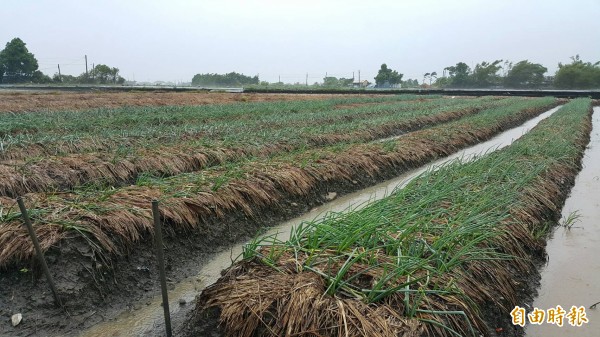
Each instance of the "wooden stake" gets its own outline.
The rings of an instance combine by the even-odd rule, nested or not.
[[[165,271],[163,250],[162,227],[160,220],[160,215],[158,207],[159,202],[156,200],[152,200],[152,208],[154,223],[155,239],[157,256],[160,276],[160,280],[162,293],[162,299],[164,312],[165,324],[166,333],[167,337],[171,337],[172,333],[167,288]]]
[[[50,273],[36,235],[28,216],[27,210],[21,197],[17,197],[17,202],[20,209],[23,220],[27,228],[30,237],[34,245],[39,262],[42,266],[42,268],[49,284],[55,300],[55,304],[62,307],[62,303],[59,297],[58,298],[58,293],[51,275]]]

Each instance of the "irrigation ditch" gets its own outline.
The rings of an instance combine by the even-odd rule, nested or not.
[[[473,160],[486,153],[497,150],[509,145],[531,129],[540,121],[548,117],[560,107],[556,107],[532,119],[517,127],[505,131],[489,140],[470,147],[394,178],[343,196],[315,207],[300,216],[279,224],[267,231],[264,235],[275,235],[282,240],[287,240],[292,228],[304,222],[322,219],[329,212],[342,212],[350,210],[358,210],[364,207],[369,203],[380,199],[388,195],[393,191],[404,187],[413,179],[426,171],[440,167],[458,159],[466,162]],[[183,333],[184,326],[190,318],[190,314],[193,309],[192,305],[181,306],[178,302],[194,303],[197,295],[205,287],[217,281],[223,271],[231,265],[232,259],[242,254],[245,243],[237,244],[210,257],[210,260],[199,269],[198,273],[179,282],[170,292],[170,298],[171,316],[173,320],[176,333]],[[141,305],[138,310],[123,313],[114,319],[99,324],[82,333],[81,337],[99,337],[109,335],[144,335],[163,332],[164,328],[162,312],[160,305],[161,300],[157,295],[149,305]]]
[[[517,100],[506,106],[494,107],[450,123],[409,133],[403,137],[383,143],[345,144],[294,153],[285,153],[278,157],[242,162],[237,165],[211,168],[198,172],[159,179],[147,179],[137,184],[118,188],[83,189],[62,193],[29,193],[28,197],[37,212],[37,221],[45,224],[37,234],[43,248],[48,249],[71,235],[81,236],[90,246],[93,262],[106,267],[111,263],[107,254],[126,255],[135,243],[141,241],[146,233],[152,235],[152,228],[149,224],[151,213],[148,203],[158,197],[165,202],[160,214],[174,232],[198,231],[208,234],[234,231],[221,225],[209,225],[213,221],[220,221],[230,214],[259,223],[265,220],[266,215],[296,199],[321,200],[323,195],[318,190],[340,189],[338,185],[350,190],[396,175],[401,172],[455,152],[463,147],[476,144],[543,112],[549,107],[556,106],[558,102],[550,97],[526,100]],[[0,266],[9,265],[11,261],[26,261],[33,256],[33,250],[22,229],[18,216],[12,209],[13,199],[0,196],[0,204],[7,213],[5,222],[0,229],[0,245],[5,247],[0,253]]]
[[[259,166],[260,170],[249,170],[253,174],[263,169],[280,180],[278,187],[290,180],[306,180],[302,170],[308,170],[315,180],[324,183],[284,190],[259,199],[261,205],[241,204],[227,205],[231,200],[210,197],[206,200],[182,200],[169,204],[162,214],[168,225],[166,246],[171,288],[179,280],[188,276],[195,278],[195,288],[202,287],[195,275],[198,267],[211,259],[212,254],[231,244],[252,236],[261,228],[271,226],[335,197],[391,177],[489,138],[538,114],[544,110],[541,106],[536,108],[522,108],[520,116],[499,114],[494,125],[486,128],[481,124],[466,121],[468,116],[429,132],[432,138],[427,142],[416,143],[416,137],[427,138],[428,130],[409,132],[400,142],[393,138],[378,145],[370,144],[341,148],[346,157],[333,159],[326,145],[318,158],[321,171],[305,167],[300,171],[282,162],[275,166]],[[43,280],[23,285],[23,279],[35,280],[37,276],[32,272],[14,269],[9,273],[0,275],[1,283],[9,286],[0,291],[1,298],[11,300],[0,308],[5,316],[16,307],[24,308],[24,322],[19,329],[0,327],[0,332],[18,335],[75,335],[82,329],[104,321],[109,322],[124,311],[137,312],[154,306],[151,294],[156,290],[154,259],[146,225],[141,223],[148,219],[143,206],[135,214],[114,210],[90,221],[108,224],[124,216],[126,221],[134,223],[143,234],[135,239],[135,246],[125,249],[118,244],[127,236],[131,237],[131,233],[112,233],[111,238],[118,249],[109,254],[124,255],[115,261],[104,259],[97,249],[106,250],[112,242],[100,242],[99,247],[91,246],[84,236],[69,234],[49,243],[48,259],[59,280],[61,293],[67,298],[69,320],[64,320],[64,315],[49,304],[49,294]],[[130,194],[140,193],[137,198],[121,195],[120,201],[130,206],[145,202],[148,196],[158,195],[148,190],[131,189]],[[37,197],[34,192],[32,198],[42,205],[58,206],[57,217],[69,216],[69,203],[52,201]],[[260,185],[229,184],[218,193],[237,191],[249,199],[254,199],[243,192]],[[175,307],[190,308],[188,295],[178,298]],[[221,212],[215,212],[214,208],[203,208],[203,203],[217,205]],[[37,220],[54,221],[42,213],[37,213]],[[184,261],[190,252],[199,253],[192,260]],[[448,133],[440,132],[450,125],[457,129]],[[200,232],[194,223],[199,218],[203,223]],[[18,248],[27,256],[27,247],[21,244]],[[405,148],[413,151],[398,149],[398,143],[405,143]],[[131,294],[129,299],[120,298],[122,293]],[[429,150],[415,154],[415,148]],[[293,176],[284,176],[282,172],[294,172]],[[44,237],[60,234],[50,231]],[[17,293],[30,294],[19,299]],[[335,173],[343,172],[342,177],[334,177]],[[261,183],[266,181],[264,176],[259,176]],[[5,196],[2,203],[11,202]],[[435,148],[432,143],[443,144]]]
[[[18,331],[8,328],[10,333],[41,333],[61,335],[70,330],[80,328],[82,324],[92,324],[104,319],[102,314],[90,309],[90,303],[95,307],[101,305],[118,307],[122,310],[133,301],[141,299],[156,283],[150,276],[155,272],[151,244],[148,240],[139,239],[135,250],[126,251],[127,260],[119,259],[116,263],[105,258],[97,243],[91,245],[86,236],[72,235],[80,232],[80,228],[90,231],[89,227],[74,227],[75,231],[61,234],[56,226],[46,226],[37,231],[44,249],[52,248],[47,254],[53,274],[66,301],[71,319],[64,321],[62,312],[55,310],[43,279],[33,283],[22,283],[27,279],[35,279],[35,265],[22,264],[14,267],[12,272],[2,274],[2,298],[7,298],[6,307],[2,308],[5,316],[20,307],[26,318]],[[395,176],[398,171],[392,161],[388,167],[381,167],[367,176],[363,175],[369,167],[355,169],[358,174],[343,177],[337,180],[332,178],[312,180],[326,183],[301,194],[286,193],[280,194],[279,199],[285,199],[287,207],[271,210],[267,207],[260,209],[261,219],[249,219],[248,214],[241,212],[205,219],[208,223],[203,231],[192,231],[172,226],[167,245],[168,264],[176,275],[189,275],[190,271],[176,261],[194,251],[200,251],[198,259],[206,258],[211,252],[206,247],[220,247],[224,242],[231,242],[253,235],[260,226],[275,224],[279,220],[326,200],[327,195],[332,188],[341,193],[371,184],[378,179]],[[554,103],[540,101],[541,105],[524,113],[497,111],[498,124],[487,125],[490,119],[484,119],[477,129],[471,124],[457,124],[454,132],[446,135],[448,140],[445,146],[440,145],[429,154],[417,156],[416,160],[401,166],[400,170],[411,165],[416,166],[464,146],[469,142],[474,144],[503,130],[541,112],[543,106]],[[13,231],[14,235],[2,235],[9,242],[4,245],[3,254],[26,254],[20,256],[32,256],[27,237],[22,235],[20,221],[16,220],[13,227],[5,226],[3,230]],[[122,206],[118,206],[117,216],[104,222],[100,222],[101,226],[124,223],[126,228],[133,222],[147,227],[147,216],[138,213],[127,213],[123,219]],[[66,208],[49,199],[50,214],[38,213],[37,221],[56,223],[56,219],[43,220],[45,216],[50,215],[64,221],[75,208],[71,206]],[[473,127],[472,134],[465,142],[454,139],[462,127]],[[254,207],[233,204],[231,209],[257,211]],[[175,221],[171,217],[177,214],[167,210],[162,216],[169,222]],[[231,226],[223,227],[222,223],[239,225],[232,231]],[[440,136],[435,132],[428,131],[438,141]],[[123,299],[121,293],[129,293],[131,298]],[[364,154],[371,158],[372,147]],[[146,196],[133,204],[143,204]],[[29,200],[36,200],[35,194],[29,194]],[[214,214],[213,207],[207,207],[209,214]],[[115,232],[111,237],[118,240],[119,233]],[[39,196],[42,203],[48,199],[43,195]],[[97,204],[98,196],[92,196],[93,203]],[[353,167],[356,162],[350,161],[346,165]],[[363,151],[352,152],[354,158]],[[124,200],[120,197],[117,204],[122,205]],[[209,205],[216,204],[214,200],[208,200]],[[95,218],[86,215],[87,222]],[[278,200],[271,200],[273,204],[282,203]],[[290,169],[287,165],[282,171],[286,172]],[[227,189],[217,191],[226,194]],[[325,167],[324,172],[329,172],[330,168]],[[187,220],[196,218],[188,215]],[[4,204],[11,204],[9,199]],[[182,200],[187,204],[190,200]],[[33,208],[32,215],[37,211]]]
[[[0,196],[16,197],[25,193],[53,190],[66,190],[93,181],[98,181],[115,186],[133,184],[139,176],[149,172],[162,177],[197,171],[211,167],[248,159],[254,157],[269,157],[279,153],[297,151],[302,148],[317,148],[341,143],[364,142],[398,135],[459,119],[502,104],[502,100],[481,101],[480,106],[474,106],[472,102],[452,102],[446,105],[424,103],[420,110],[428,109],[426,113],[405,118],[400,121],[392,119],[401,113],[406,113],[407,107],[398,107],[398,102],[386,102],[395,105],[395,114],[391,114],[376,125],[368,125],[358,130],[354,129],[318,134],[307,133],[302,135],[295,141],[272,142],[251,147],[235,144],[231,146],[220,146],[216,145],[209,147],[202,143],[187,144],[185,140],[149,149],[141,149],[115,160],[115,156],[96,150],[84,153],[71,153],[82,149],[80,144],[64,150],[62,154],[56,155],[57,150],[62,144],[43,145],[35,144],[23,148],[9,149],[2,152],[2,157],[8,162],[0,164]],[[370,112],[346,118],[345,122],[367,117]],[[327,122],[333,123],[339,122],[331,117]],[[102,144],[108,148],[115,145],[109,144]],[[250,129],[252,125],[245,125],[245,129]],[[32,154],[36,154],[36,159],[31,159]]]
[[[600,265],[597,260],[600,253],[600,200],[597,193],[600,189],[600,107],[595,106],[593,117],[593,126],[590,143],[584,154],[581,171],[576,178],[575,184],[562,210],[560,224],[551,233],[546,246],[547,260],[541,269],[541,277],[537,295],[531,306],[543,309],[553,308],[560,305],[567,310],[573,306],[586,306],[588,323],[578,327],[566,324],[562,327],[550,324],[538,325],[527,325],[526,336],[558,337],[562,336],[581,337],[594,336],[600,329],[600,310],[589,309],[592,304],[600,301]]]
[[[524,301],[524,295],[531,292],[537,269],[534,261],[544,257],[544,235],[558,215],[580,168],[580,162],[591,131],[591,105],[589,101],[572,101],[512,145],[471,163],[450,165],[415,179],[410,186],[354,212],[334,214],[323,220],[297,226],[288,241],[266,236],[255,241],[244,249],[244,259],[228,269],[217,282],[204,290],[199,298],[193,319],[188,326],[194,334],[218,330],[234,336],[323,335],[354,335],[387,336],[402,334],[437,336],[464,335],[522,334],[523,330],[511,325],[506,313]]]

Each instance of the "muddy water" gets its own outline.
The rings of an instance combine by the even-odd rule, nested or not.
[[[507,131],[491,139],[425,166],[408,172],[396,178],[351,194],[346,195],[314,209],[307,213],[271,229],[267,234],[277,234],[280,239],[287,239],[291,228],[305,221],[309,221],[321,218],[328,212],[337,212],[364,207],[368,202],[383,198],[395,189],[401,188],[414,178],[429,169],[439,167],[455,159],[472,160],[485,153],[507,146],[527,132],[541,120],[547,118],[560,107],[557,107],[546,112],[520,126]],[[206,286],[215,282],[220,275],[220,271],[230,266],[233,258],[237,257],[242,251],[242,244],[233,247],[214,256],[210,262],[201,267],[197,275],[179,282],[169,293],[171,315],[174,332],[184,323],[185,316],[193,307],[195,296]],[[101,323],[83,332],[80,336],[84,337],[119,336],[151,336],[164,334],[163,313],[160,294],[158,292],[156,297],[149,302],[139,305],[139,309],[120,315],[117,319]],[[179,304],[180,300],[186,302],[183,306]]]
[[[543,310],[554,308],[559,305],[568,312],[572,306],[584,306],[589,323],[584,324],[580,327],[573,327],[565,320],[563,327],[545,323],[540,325],[531,325],[526,328],[526,337],[591,336],[600,336],[600,303],[596,309],[588,308],[593,304],[600,301],[600,107],[595,107],[593,117],[593,129],[590,143],[583,159],[583,168],[577,177],[575,185],[563,208],[562,215],[564,219],[574,212],[579,215],[578,221],[574,222],[570,230],[560,227],[556,228],[551,239],[547,243],[548,262],[542,271],[541,283],[538,296],[534,301],[533,306]]]

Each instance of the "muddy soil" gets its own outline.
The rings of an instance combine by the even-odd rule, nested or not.
[[[0,336],[76,336],[81,331],[100,322],[112,319],[124,311],[137,309],[136,304],[155,297],[160,291],[153,244],[148,239],[136,246],[127,256],[106,261],[97,256],[92,256],[88,245],[79,238],[66,239],[57,247],[51,248],[46,254],[50,269],[65,307],[64,311],[54,306],[52,295],[39,267],[34,264],[20,264],[0,273]],[[165,225],[165,260],[168,283],[173,284],[178,281],[196,274],[198,269],[211,255],[239,242],[255,236],[260,231],[303,213],[329,200],[331,191],[341,195],[367,187],[396,176],[400,173],[392,169],[374,178],[363,176],[350,183],[342,179],[326,187],[322,185],[310,195],[300,199],[288,199],[286,204],[275,209],[263,210],[257,219],[247,218],[242,212],[231,214],[221,221],[210,223],[203,227],[208,231],[174,232],[169,224]],[[18,313],[23,314],[23,321],[16,327],[12,327],[10,320],[11,316]]]
[[[337,97],[370,97],[375,95],[296,94],[268,94],[246,93],[222,93],[200,92],[117,92],[77,93],[56,91],[52,92],[0,92],[0,113],[12,112],[13,113],[43,111],[81,110],[96,108],[115,108],[129,106],[185,106],[245,102],[282,101],[299,100],[322,100]]]
[[[532,273],[526,274],[518,273],[515,269],[513,273],[513,282],[518,285],[518,292],[516,295],[520,300],[520,305],[527,308],[531,308],[538,291],[540,284],[540,269],[547,261],[547,256],[544,249],[539,249],[535,250],[531,249],[529,253],[531,259],[537,268]],[[225,336],[225,332],[219,325],[219,312],[217,308],[212,308],[206,311],[199,310],[200,305],[198,303],[195,311],[188,313],[187,323],[175,334],[183,336]],[[491,303],[482,305],[482,307],[485,321],[489,328],[486,335],[502,337],[505,336],[521,337],[525,336],[525,331],[522,327],[513,325],[508,311],[499,308]],[[564,203],[575,181],[575,177],[570,177],[563,182],[560,199],[560,203],[564,205]],[[559,213],[547,213],[549,224],[557,224],[560,217]],[[502,294],[496,294],[497,298]]]
[[[195,296],[206,286],[213,283],[218,279],[220,271],[231,264],[231,255],[235,256],[243,250],[239,244],[231,248],[213,256],[206,265],[198,266],[198,273],[194,276],[180,282],[170,291],[171,317],[177,336],[186,334],[198,336],[207,335],[208,330],[214,335],[218,335],[216,316],[214,311],[207,313],[211,319],[198,319],[189,315],[193,305],[185,307],[180,307],[178,301],[182,299],[191,304],[195,301]],[[429,165],[413,170],[379,184],[339,198],[290,221],[278,225],[273,229],[268,231],[268,235],[277,235],[282,240],[287,239],[290,228],[296,226],[303,221],[309,221],[328,212],[342,212],[349,208],[359,207],[370,200],[376,200],[386,195],[394,189],[403,187],[413,178],[425,171]],[[122,314],[114,321],[99,324],[84,332],[82,337],[97,337],[121,333],[142,336],[165,331],[162,322],[162,311],[159,306],[161,298],[152,299],[152,305],[132,312]],[[517,128],[507,131],[488,141],[468,148],[455,154],[430,164],[433,168],[457,158],[469,160],[492,149],[500,148],[509,144],[537,124],[537,120],[548,117],[551,112],[547,112]],[[490,310],[488,322],[494,327],[507,326],[503,330],[511,328],[510,321],[493,320],[505,314],[500,312],[492,313]],[[533,291],[534,283],[521,281],[523,285],[532,288],[523,291],[529,294]],[[537,280],[537,275],[528,275],[533,281]],[[194,323],[184,326],[190,321]]]
[[[143,241],[123,257],[106,260],[92,254],[87,243],[78,238],[72,238],[47,251],[47,259],[61,297],[65,305],[64,311],[55,307],[47,284],[35,263],[22,263],[0,273],[0,336],[76,336],[83,330],[100,322],[113,319],[123,311],[139,309],[140,303],[149,303],[149,299],[156,297],[160,290],[153,246],[149,240]],[[165,251],[168,283],[172,285],[178,281],[196,274],[199,267],[213,254],[233,244],[254,236],[260,231],[305,212],[315,206],[327,202],[329,193],[334,192],[339,196],[397,176],[405,170],[398,168],[384,172],[373,178],[366,176],[356,177],[354,181],[348,181],[341,178],[326,186],[319,186],[307,197],[296,199],[288,199],[287,203],[273,209],[263,210],[257,218],[247,218],[242,212],[229,214],[224,220],[207,224],[202,231],[174,232],[168,223],[165,227]],[[11,316],[17,313],[23,314],[23,321],[14,328],[10,322]],[[493,316],[502,320],[506,315]]]

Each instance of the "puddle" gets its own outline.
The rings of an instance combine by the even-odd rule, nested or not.
[[[562,212],[563,220],[575,211],[580,216],[570,231],[560,226],[556,228],[551,239],[547,243],[548,263],[542,270],[541,281],[538,296],[534,301],[533,306],[543,310],[554,308],[559,305],[568,312],[572,306],[585,306],[588,323],[578,327],[573,327],[565,320],[563,327],[559,327],[548,323],[526,326],[526,337],[591,336],[600,336],[600,303],[595,310],[588,308],[593,304],[600,301],[600,107],[595,107],[593,117],[593,129],[591,135],[591,140],[583,160],[583,169],[579,174],[569,197],[566,202]]]
[[[539,121],[548,117],[560,107],[556,107],[528,121],[520,126],[509,130],[487,141],[468,148],[448,157],[441,159],[423,167],[408,172],[396,178],[344,196],[318,207],[303,215],[281,224],[269,230],[268,234],[278,234],[279,239],[287,239],[291,228],[303,222],[320,218],[328,212],[339,212],[351,208],[355,209],[360,208],[370,201],[381,199],[397,188],[401,188],[417,176],[432,167],[439,167],[457,158],[471,160],[483,154],[509,145],[536,125]],[[173,331],[177,331],[184,322],[186,314],[193,309],[195,303],[191,303],[204,287],[217,281],[221,271],[231,265],[231,261],[241,253],[243,245],[239,244],[216,255],[209,262],[202,267],[196,276],[182,280],[169,293],[169,302]],[[140,309],[122,314],[116,319],[97,324],[81,334],[80,337],[123,336],[151,336],[164,333],[163,313],[160,292],[157,292],[157,296],[149,302],[144,303]],[[180,300],[184,300],[187,304],[183,306],[178,305]]]

